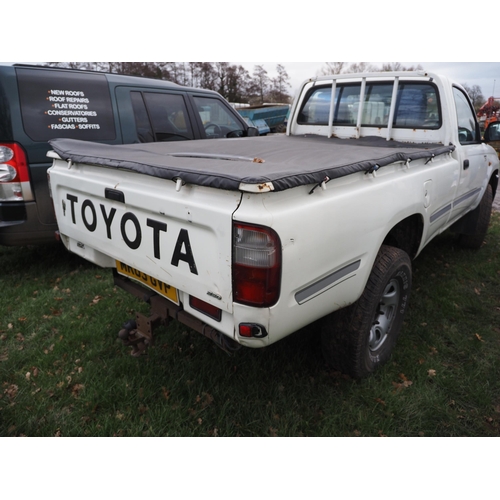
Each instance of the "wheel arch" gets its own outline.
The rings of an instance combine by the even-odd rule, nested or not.
[[[421,214],[414,214],[402,220],[393,227],[386,236],[383,242],[383,245],[393,246],[406,252],[412,261],[416,256],[421,243],[424,227],[424,221]]]
[[[452,225],[450,229],[452,232],[464,235],[472,235],[475,231],[479,220],[481,201],[480,204],[473,210],[467,213]],[[496,192],[498,185],[498,170],[495,170],[492,174],[486,187],[486,191],[490,185],[491,186],[492,194],[492,200],[494,200]]]

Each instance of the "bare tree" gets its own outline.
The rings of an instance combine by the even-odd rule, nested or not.
[[[48,62],[44,65],[51,67],[56,67],[68,69],[75,69],[91,71],[107,71],[109,70],[100,69],[103,67],[103,63],[81,62]],[[109,62],[104,64],[110,64]]]
[[[325,66],[320,70],[323,75],[337,74],[341,74],[343,71],[347,63],[343,62],[325,62],[326,66]]]
[[[471,87],[468,86],[467,83],[462,83],[462,85],[468,94],[472,102],[474,108],[477,113],[480,108],[486,101],[483,95],[482,90],[478,85],[474,85]]]
[[[376,67],[365,62],[354,62],[356,63],[351,63],[348,67],[346,71],[346,73],[361,73],[369,71],[376,71]]]
[[[381,69],[379,70],[384,72],[389,71],[416,71],[421,70],[423,69],[421,65],[413,66],[405,66],[398,62],[394,62],[392,63],[383,63]]]
[[[355,73],[359,73],[369,71],[373,71],[375,68],[368,63],[364,62],[354,62],[350,63],[344,62],[327,62],[325,67],[320,70],[321,74],[325,75],[334,74]]]
[[[183,68],[179,63],[175,62],[167,62],[166,65],[167,70],[169,74],[170,78],[169,78],[172,82],[181,84],[180,83],[184,80],[183,73]]]
[[[190,62],[188,63],[189,71],[189,86],[194,87],[198,86],[197,85],[198,80],[199,76],[199,63],[195,62]]]
[[[358,73],[370,71],[378,72],[379,71],[409,71],[422,70],[422,66],[410,66],[406,67],[399,62],[383,63],[381,68],[372,64],[364,62],[355,62],[351,63],[341,62],[327,62],[323,68],[320,71],[322,75],[349,73]]]
[[[255,102],[263,102],[268,99],[271,81],[262,65],[256,66],[253,79],[247,70],[242,66],[231,65],[226,62],[47,62],[45,66],[73,69],[88,70],[147,77],[171,81],[178,84],[218,91],[231,102],[248,102],[253,98]],[[278,76],[272,80],[273,87],[281,97],[286,98],[286,87],[289,86],[288,75],[283,65],[277,65]]]
[[[243,103],[248,101],[248,90],[251,83],[251,79],[247,70],[242,66],[233,65],[228,67],[226,77],[226,83],[227,93],[226,97],[228,101]]]
[[[261,104],[265,102],[265,98],[268,92],[269,88],[269,78],[267,72],[262,65],[256,65],[254,68],[252,84],[252,92],[255,96],[257,103]]]
[[[276,67],[277,75],[275,78],[271,79],[271,83],[272,87],[269,93],[268,100],[272,102],[283,103],[289,102],[290,98],[286,88],[290,87],[289,76],[285,69],[286,68],[282,65],[278,63]]]
[[[215,70],[212,64],[208,62],[201,62],[196,64],[200,65],[199,66],[199,80],[196,86],[207,89],[212,90],[216,90],[216,83],[217,75]]]
[[[229,64],[226,62],[215,62],[215,68],[217,76],[217,82],[218,87],[217,89],[218,93],[225,97],[226,97],[227,93],[226,84],[226,80],[228,69]]]

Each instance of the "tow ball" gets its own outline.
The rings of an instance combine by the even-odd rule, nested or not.
[[[132,347],[132,356],[138,357],[145,353],[149,347],[153,345],[153,329],[159,325],[168,326],[171,320],[179,322],[208,338],[228,354],[231,355],[241,348],[240,344],[188,313],[180,306],[153,292],[145,294],[142,286],[114,272],[114,283],[125,291],[150,304],[150,317],[137,312],[135,319],[127,321],[117,335],[125,345]]]
[[[153,330],[155,326],[159,324],[162,320],[160,316],[156,314],[147,317],[140,313],[136,313],[136,317],[135,320],[130,320],[125,323],[120,331],[119,330],[118,336],[126,346],[132,346],[131,356],[138,357],[147,352],[148,347],[153,346],[154,342],[153,335]]]

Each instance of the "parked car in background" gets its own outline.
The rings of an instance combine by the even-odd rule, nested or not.
[[[45,155],[50,148],[48,140],[56,138],[68,138],[112,144],[122,144],[234,137],[258,134],[217,92],[185,87],[167,81],[113,74],[25,65],[0,66],[0,245],[12,245],[40,244],[55,242],[56,221],[49,193],[46,170],[52,163]]]

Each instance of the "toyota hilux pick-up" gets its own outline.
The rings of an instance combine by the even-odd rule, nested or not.
[[[368,375],[389,358],[403,325],[412,287],[412,262],[434,237],[451,227],[465,247],[480,248],[487,233],[493,199],[498,185],[499,160],[494,150],[482,139],[472,105],[464,89],[444,76],[422,72],[399,72],[324,76],[305,81],[292,106],[286,134],[258,137],[117,146],[65,139],[52,140],[50,183],[61,239],[69,250],[100,266],[113,269],[116,284],[151,303],[151,316],[139,315],[119,333],[127,342],[135,342],[136,353],[151,340],[152,328],[157,322],[181,321],[231,351],[239,346],[264,347],[320,319],[322,349],[328,362],[357,379]],[[495,126],[485,134],[493,140],[499,133]]]

